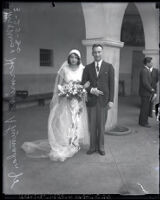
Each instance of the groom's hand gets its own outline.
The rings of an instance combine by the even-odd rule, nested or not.
[[[90,93],[96,95],[96,96],[103,95],[103,92],[99,90],[96,88],[91,88],[91,89]]]
[[[157,97],[157,94],[155,93],[152,98],[152,102],[154,102]]]
[[[109,109],[113,107],[113,102],[108,102],[108,105],[107,105]]]

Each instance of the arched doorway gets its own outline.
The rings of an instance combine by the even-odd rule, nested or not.
[[[118,114],[119,124],[125,124],[131,127],[138,123],[138,117],[140,101],[139,96],[139,77],[140,71],[143,66],[143,62],[144,56],[143,51],[145,48],[145,35],[142,18],[141,19],[141,14],[138,9],[135,3],[129,3],[126,8],[125,11],[122,22],[121,33],[121,39],[124,43],[124,47],[121,49],[120,54],[119,77],[119,86],[118,109]],[[128,117],[126,120],[126,116]]]
[[[126,9],[131,4],[125,3],[82,3],[82,8],[84,15],[85,27],[86,33],[86,37],[82,42],[83,45],[86,46],[86,59],[88,64],[93,60],[91,52],[92,50],[91,48],[94,43],[101,43],[104,47],[104,59],[108,62],[112,63],[114,67],[115,71],[115,91],[114,106],[109,112],[106,126],[106,130],[111,129],[117,124],[118,104],[118,94],[119,72],[119,67],[121,62],[120,55],[120,51],[122,51],[123,46],[123,42],[121,42],[121,36],[120,38],[121,33],[122,23]],[[156,63],[158,63],[157,49],[159,41],[158,37],[158,33],[156,25],[158,21],[158,11],[155,10],[155,3],[135,3],[134,6],[136,6],[136,10],[141,18],[144,30],[144,36],[145,46],[141,52],[143,58],[142,52],[145,55],[153,56]],[[151,40],[151,42],[149,38],[151,34],[153,37]],[[131,88],[131,82],[130,85]]]
[[[123,19],[121,31],[121,41],[125,42],[124,43],[124,47],[121,49],[120,56],[120,61],[119,78],[120,82],[119,89],[119,95],[130,96],[138,96],[139,84],[139,74],[141,69],[143,65],[143,60],[144,56],[143,51],[145,47],[145,39],[143,25],[139,12],[135,4],[133,3],[129,3],[126,9]]]

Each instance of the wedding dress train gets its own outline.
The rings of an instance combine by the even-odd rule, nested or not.
[[[58,85],[62,85],[71,81],[81,81],[84,67],[81,63],[76,70],[72,70],[69,65],[65,62],[60,69],[56,78],[54,90],[54,94],[50,104],[50,112],[48,120],[48,139],[44,140],[39,140],[28,142],[24,142],[22,146],[21,146],[28,156],[36,158],[44,157],[48,157],[54,161],[63,161],[68,158],[71,157],[79,151],[81,147],[89,146],[89,141],[88,120],[87,111],[85,101],[83,98],[81,102],[76,99],[59,98],[58,93]]]

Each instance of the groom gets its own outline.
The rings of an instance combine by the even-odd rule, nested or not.
[[[86,83],[88,81],[90,82],[90,86],[86,89],[88,93],[88,99],[87,103],[89,123],[90,139],[90,147],[88,151],[87,152],[89,155],[97,151],[98,151],[100,155],[105,155],[104,144],[104,140],[105,124],[107,117],[108,109],[109,109],[113,106],[114,94],[114,69],[112,65],[102,60],[103,46],[100,44],[94,44],[92,47],[92,53],[94,60],[91,64],[87,65],[84,70],[82,80],[82,84]]]

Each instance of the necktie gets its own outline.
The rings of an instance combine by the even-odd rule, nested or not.
[[[97,67],[96,65],[97,73],[99,73],[99,65],[97,61]]]

